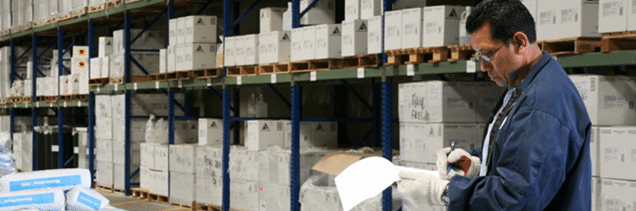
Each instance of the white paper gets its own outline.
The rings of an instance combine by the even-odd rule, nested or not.
[[[407,76],[413,76],[415,75],[414,66],[413,64],[408,64],[407,67]]]
[[[469,73],[475,73],[476,71],[476,62],[474,61],[468,60],[466,64],[467,64],[466,72]]]
[[[423,172],[439,177],[436,171],[425,170],[396,166],[385,158],[379,157],[369,157],[356,162],[349,166],[337,176],[334,178],[336,185],[344,211],[349,211],[362,202],[379,194],[393,183],[400,180],[399,172],[406,171]]]

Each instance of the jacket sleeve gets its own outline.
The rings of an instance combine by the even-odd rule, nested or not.
[[[457,176],[453,177],[449,185],[448,193],[450,202],[447,210],[543,210],[551,201],[565,180],[565,173],[568,148],[568,143],[570,139],[570,131],[553,115],[537,110],[521,108],[514,116],[509,116],[506,124],[499,135],[505,137],[502,141],[498,136],[493,150],[498,156],[497,160],[491,160],[495,165],[488,176],[484,176],[472,178]]]

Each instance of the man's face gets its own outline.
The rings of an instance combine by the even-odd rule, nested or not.
[[[487,72],[491,80],[495,82],[498,86],[503,87],[509,85],[514,85],[515,78],[515,74],[522,65],[521,56],[514,54],[514,45],[511,44],[506,46],[504,41],[498,40],[494,40],[491,35],[491,28],[488,22],[471,34],[471,44],[473,49],[479,54],[489,56],[490,61],[481,60],[481,67],[482,71]]]

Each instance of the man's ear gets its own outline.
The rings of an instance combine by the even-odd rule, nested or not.
[[[514,45],[515,49],[515,53],[523,53],[528,48],[530,44],[528,38],[525,33],[520,32],[516,32],[513,36],[511,40],[511,43]]]

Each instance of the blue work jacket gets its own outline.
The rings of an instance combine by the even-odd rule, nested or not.
[[[472,178],[456,176],[451,179],[448,189],[449,203],[448,210],[476,210],[483,211],[506,210],[569,210],[576,211],[591,210],[591,178],[590,137],[591,122],[579,93],[559,63],[549,53],[544,52],[541,59],[530,71],[520,85],[516,86],[521,92],[498,132],[492,148],[491,161],[486,175]],[[481,157],[481,148],[470,153]],[[483,166],[487,163],[482,158]]]

